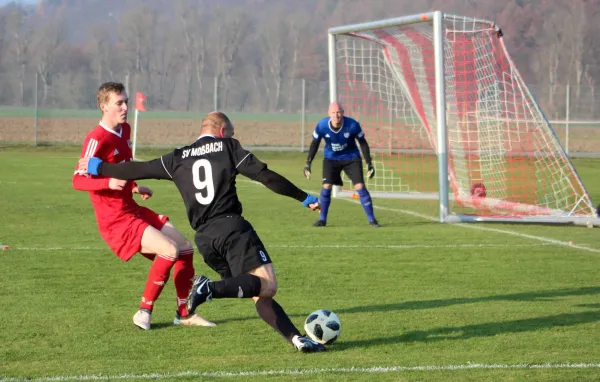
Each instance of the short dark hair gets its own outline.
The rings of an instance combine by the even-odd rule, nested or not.
[[[225,114],[221,112],[216,111],[210,113],[205,117],[203,119],[201,123],[201,127],[212,124],[215,125],[223,124],[228,128],[233,125],[232,124],[230,120]]]

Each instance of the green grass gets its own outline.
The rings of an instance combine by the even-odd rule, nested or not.
[[[219,324],[214,328],[180,328],[170,324],[174,314],[174,288],[170,282],[156,306],[151,332],[134,329],[131,318],[136,309],[150,263],[139,255],[123,264],[109,250],[99,236],[88,195],[71,189],[71,176],[80,150],[68,147],[0,148],[0,242],[11,248],[0,252],[0,378],[60,378],[82,376],[134,380],[157,378],[174,381],[231,376],[246,380],[385,380],[470,381],[493,380],[597,380],[600,373],[600,246],[597,229],[531,225],[443,225],[405,212],[430,210],[414,201],[374,200],[381,229],[370,229],[360,205],[344,200],[333,199],[328,227],[320,230],[310,226],[318,217],[292,200],[273,194],[263,187],[240,178],[238,186],[246,217],[253,223],[274,261],[280,287],[277,299],[300,328],[306,315],[317,308],[328,308],[339,314],[343,326],[341,339],[322,354],[298,354],[258,318],[250,300],[220,300],[201,306],[201,314]],[[156,194],[144,204],[169,217],[192,240],[180,196],[171,182],[144,181]],[[307,182],[301,176],[304,153],[256,153],[274,169],[306,189],[319,190],[319,175]],[[594,200],[600,199],[600,161],[588,159],[574,161]],[[196,271],[215,277],[198,256],[195,261]],[[350,368],[388,367],[375,374]],[[141,152],[148,159],[162,154],[162,150]],[[560,366],[566,364],[589,364],[579,368]],[[306,372],[312,370],[312,374],[289,374],[290,370]],[[288,369],[288,374],[269,373]],[[546,368],[526,367],[548,364]],[[316,174],[321,164],[313,164]]]

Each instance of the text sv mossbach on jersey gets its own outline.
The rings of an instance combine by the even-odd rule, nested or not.
[[[182,159],[191,156],[200,156],[205,155],[211,153],[223,151],[223,144],[222,140],[217,142],[213,142],[194,148],[183,150],[181,156]]]

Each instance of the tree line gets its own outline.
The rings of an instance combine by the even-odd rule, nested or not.
[[[572,86],[573,107],[594,107],[600,71],[600,26],[594,22],[600,8],[600,0],[508,0],[500,2],[493,0],[377,0],[314,0],[292,1],[264,0],[224,0],[217,2],[205,0],[131,0],[126,2],[111,0],[46,0],[33,5],[13,3],[0,8],[0,106],[31,106],[37,76],[39,101],[42,106],[68,108],[94,107],[94,92],[100,82],[108,80],[129,81],[130,88],[142,90],[150,95],[149,100],[156,109],[195,111],[205,109],[213,104],[214,88],[218,87],[219,106],[229,109],[296,112],[299,106],[301,79],[307,80],[309,106],[321,110],[327,99],[327,29],[333,26],[375,20],[433,10],[493,20],[502,28],[507,47],[527,83],[540,87],[538,98],[547,107],[554,109],[562,107],[566,86]]]

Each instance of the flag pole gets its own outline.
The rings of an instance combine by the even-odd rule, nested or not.
[[[136,151],[137,131],[139,111],[136,107],[135,111],[134,116],[133,139],[132,146],[132,155],[135,160],[136,156]]]
[[[146,98],[142,92],[136,92],[136,101],[135,108],[134,121],[132,145],[132,155],[134,159],[136,158],[135,153],[136,155],[137,134],[138,120],[140,111],[144,112],[146,110],[143,104]]]

